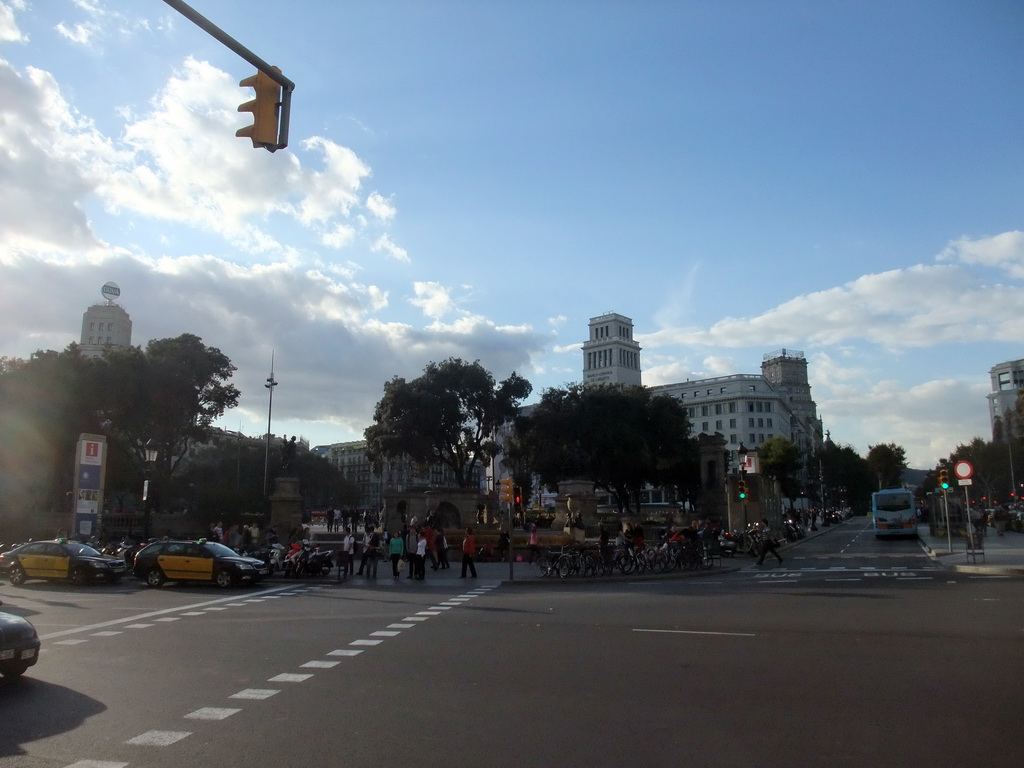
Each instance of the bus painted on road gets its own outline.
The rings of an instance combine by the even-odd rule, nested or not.
[[[912,492],[903,488],[881,490],[872,494],[872,511],[874,532],[877,538],[904,536],[917,536],[916,528],[917,520],[915,500]]]

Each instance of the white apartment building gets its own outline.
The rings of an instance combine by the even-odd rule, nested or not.
[[[694,433],[722,434],[734,459],[741,444],[748,449],[755,449],[771,437],[782,436],[794,442],[804,454],[816,451],[822,444],[823,431],[810,390],[807,374],[807,362],[802,352],[784,349],[764,355],[760,374],[737,374],[649,387],[651,393],[676,397],[686,408]],[[633,324],[630,318],[613,312],[589,319],[589,340],[584,343],[584,385],[616,384],[641,386],[640,345],[633,338]]]
[[[82,354],[88,356],[99,356],[105,347],[111,346],[127,348],[131,346],[132,322],[127,312],[119,305],[110,300],[104,303],[89,307],[83,315],[80,345]]]
[[[1016,427],[1020,427],[1019,420],[1015,415],[1015,408],[1018,392],[1024,385],[1024,359],[1000,363],[990,368],[991,391],[987,396],[989,407],[990,423],[994,439],[997,436],[1005,436],[1003,429],[1007,413],[1013,415]],[[1015,429],[1014,434],[1019,434],[1019,430]]]

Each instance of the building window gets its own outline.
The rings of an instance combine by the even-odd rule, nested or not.
[[[757,391],[755,385],[749,385],[748,390],[751,392]]]
[[[709,430],[709,423],[707,422],[702,422],[702,432],[707,433]]]
[[[752,445],[756,444],[756,437],[754,433],[750,433],[749,436],[749,441]]]
[[[709,407],[705,405],[701,407],[701,417],[705,417],[709,415]]]
[[[768,428],[773,429],[773,420],[772,418],[768,418],[767,420],[766,418],[766,425]]]
[[[715,414],[720,416],[723,412],[723,407],[721,403],[717,403],[714,407],[715,407]]]
[[[757,425],[760,429],[764,427],[764,419],[762,418],[758,418],[757,421]]]
[[[731,413],[736,413],[737,411],[736,402],[731,400],[728,404],[728,412]]]
[[[723,429],[723,421],[721,420],[716,420],[715,425],[716,430],[719,431]]]
[[[748,419],[748,427],[751,428],[755,427],[755,419],[751,417],[751,418]]]
[[[748,402],[748,412],[755,412],[755,403],[753,402]]]
[[[730,443],[734,444],[738,444],[737,435],[735,434],[730,434]]]
[[[733,429],[737,427],[737,419],[732,417],[729,421],[729,426]]]
[[[774,409],[772,409],[772,404],[771,402],[767,402],[765,403],[764,404],[764,411],[766,412],[770,412]]]

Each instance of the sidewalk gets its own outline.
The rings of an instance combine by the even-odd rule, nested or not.
[[[1010,531],[1001,536],[992,527],[986,528],[986,535],[980,540],[981,548],[976,555],[967,555],[965,538],[952,537],[952,552],[950,552],[950,539],[931,535],[928,524],[918,525],[918,536],[923,550],[938,564],[945,568],[959,572],[979,574],[1024,576],[1024,534]]]

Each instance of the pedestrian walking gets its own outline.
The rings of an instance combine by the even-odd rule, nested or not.
[[[467,573],[468,568],[473,578],[477,577],[474,561],[475,545],[475,538],[471,527],[465,528],[465,535],[462,545],[462,568],[460,578],[465,578]]]
[[[762,565],[766,554],[770,551],[777,559],[780,565],[784,562],[777,550],[778,542],[771,529],[768,519],[764,518],[760,527],[761,551],[757,565]]]
[[[532,564],[535,559],[539,559],[541,555],[539,541],[539,534],[536,526],[533,525],[530,531],[528,543],[529,555],[529,563]]]
[[[415,525],[410,525],[405,534],[405,551],[409,569],[406,578],[414,579],[416,575],[415,568],[415,554],[417,549],[418,537],[418,529]],[[414,515],[413,520],[416,519]]]

